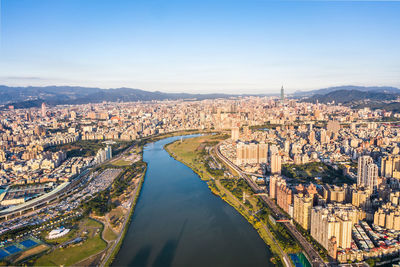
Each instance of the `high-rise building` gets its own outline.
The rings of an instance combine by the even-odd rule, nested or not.
[[[400,210],[399,205],[394,205],[390,202],[381,206],[374,214],[374,224],[383,227],[387,229],[400,230]]]
[[[258,163],[267,163],[268,148],[268,144],[262,142],[258,144]]]
[[[314,118],[315,120],[319,120],[323,119],[323,116],[321,116],[321,113],[318,107],[318,104],[317,107],[314,108],[313,112]]]
[[[25,118],[27,122],[28,121],[31,122],[32,120],[32,116],[30,112],[28,111],[26,114]]]
[[[285,98],[284,93],[284,89],[282,85],[281,90],[281,102],[284,103]]]
[[[112,158],[112,147],[109,145],[108,145],[104,148],[99,150],[96,155],[95,160],[97,164],[103,163],[104,162]]]
[[[272,174],[281,174],[281,162],[282,160],[280,155],[278,154],[280,153],[273,153],[270,157],[270,170]]]
[[[308,139],[310,144],[314,144],[315,142],[315,132],[312,130],[311,130],[308,135]]]
[[[370,197],[371,195],[371,190],[367,189],[362,190],[360,189],[355,189],[353,190],[352,191],[352,198],[351,202],[355,207],[359,207],[365,209],[369,208],[371,205]]]
[[[327,143],[328,142],[328,138],[326,132],[326,130],[325,129],[321,129],[320,134],[320,143],[323,144]]]
[[[381,175],[385,177],[389,178],[393,177],[394,178],[400,179],[400,156],[396,155],[396,156],[389,155],[391,156],[382,157],[381,162]]]
[[[369,156],[360,156],[358,160],[357,185],[363,187],[373,190],[376,189],[378,180],[378,169],[377,165],[373,163],[373,159]]]
[[[300,193],[295,195],[294,194],[293,209],[293,219],[301,225],[304,229],[308,230],[310,229],[311,215],[311,211],[313,204],[313,198],[310,196]]]
[[[240,131],[239,127],[232,127],[231,133],[231,137],[232,141],[235,141],[239,140],[240,136],[239,138]]]
[[[289,140],[285,140],[284,145],[284,151],[285,153],[289,153],[290,151],[290,141]]]
[[[328,120],[327,127],[327,131],[330,133],[337,133],[340,129],[340,124],[339,122],[334,120],[330,120],[329,122]]]
[[[312,209],[311,214],[311,227],[310,231],[313,238],[325,248],[328,250],[330,247],[330,241],[334,236],[336,239],[336,245],[342,249],[346,249],[351,247],[352,234],[352,228],[353,222],[349,218],[347,212],[336,208],[334,206],[325,208],[321,206],[317,206]]]
[[[293,191],[288,187],[287,187],[285,179],[281,179],[277,181],[276,186],[276,201],[279,207],[283,209],[285,212],[289,213],[289,208],[293,203]]]
[[[0,150],[0,162],[5,162],[6,160],[6,155],[4,151],[2,150]]]
[[[346,194],[345,193],[345,189],[342,187],[340,187],[335,185],[331,186],[333,185],[324,184],[326,185],[323,185],[324,198],[328,201],[327,202],[333,203],[334,202],[340,203],[344,203]]]
[[[368,164],[367,167],[367,178],[365,187],[371,189],[371,190],[375,190],[378,186],[378,166],[375,164]]]
[[[46,104],[43,102],[41,106],[41,115],[42,117],[46,117],[46,111],[47,113],[46,108]]]
[[[247,148],[248,154],[248,160],[247,162],[251,164],[257,164],[258,162],[258,144],[254,143],[250,143]]]
[[[106,153],[106,159],[108,160],[112,158],[112,147],[109,145],[107,145],[105,149]]]
[[[77,116],[75,111],[71,111],[70,114],[71,119],[75,120]]]
[[[37,135],[43,135],[45,133],[45,129],[40,125],[36,125],[34,129],[34,133]]]
[[[247,147],[245,143],[241,142],[240,141],[237,145],[237,165],[247,164],[247,157],[248,159]]]
[[[243,135],[245,139],[245,140],[250,141],[251,131],[248,125],[247,125],[243,127]]]
[[[268,144],[264,143],[259,143],[249,142],[251,143],[238,142],[236,146],[236,164],[240,165],[245,164],[254,164],[265,163],[267,162],[267,158]]]
[[[276,187],[278,179],[280,179],[280,176],[276,175],[272,175],[271,177],[270,175],[269,186],[269,196],[271,199],[275,199],[276,197]]]

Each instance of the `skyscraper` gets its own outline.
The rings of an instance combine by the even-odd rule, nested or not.
[[[357,186],[361,186],[372,190],[377,187],[378,169],[377,165],[373,163],[373,159],[369,156],[360,156],[358,160]]]
[[[41,108],[41,113],[42,117],[45,117],[46,115],[46,106],[44,102],[43,101]]]
[[[281,101],[283,104],[284,100],[284,89],[282,85],[281,90]]]
[[[311,236],[320,243],[323,247],[327,249],[330,254],[334,251],[328,249],[330,248],[329,244],[332,237],[336,237],[336,246],[341,248],[346,249],[351,247],[352,222],[349,218],[349,213],[345,210],[341,210],[332,206],[325,208],[318,206],[313,208],[311,212]],[[334,257],[334,255],[330,255]]]
[[[321,129],[320,134],[320,143],[323,144],[327,143],[327,136],[326,131],[325,129]]]
[[[239,127],[232,127],[231,133],[231,137],[232,141],[235,141],[239,140],[240,131]]]
[[[271,199],[275,199],[276,197],[276,185],[279,178],[280,180],[280,177],[276,175],[272,175],[271,177],[270,175],[269,188],[269,195]]]
[[[105,149],[106,153],[106,159],[108,160],[112,158],[112,147],[109,145],[107,145]]]
[[[311,211],[313,204],[313,198],[309,196],[304,195],[301,193],[294,195],[294,202],[293,207],[294,205],[293,211],[294,209],[293,219],[301,225],[304,229],[308,230],[310,229],[311,221]]]
[[[390,156],[382,157],[381,162],[381,175],[385,177],[391,177],[395,178],[400,179],[400,156],[396,155],[388,155]]]
[[[374,190],[377,188],[378,184],[378,167],[377,165],[372,163],[367,165],[367,182],[366,187],[372,190]]]
[[[268,144],[261,142],[262,143],[258,144],[258,163],[265,163],[267,162],[268,150]]]
[[[279,153],[273,153],[275,154],[271,154],[270,159],[270,170],[272,174],[281,174],[281,155],[280,157]]]
[[[252,143],[254,142],[248,143],[238,142],[236,146],[236,152],[237,150],[236,157],[236,164],[240,165],[243,164],[251,164],[266,163],[267,161],[268,144],[263,143]]]

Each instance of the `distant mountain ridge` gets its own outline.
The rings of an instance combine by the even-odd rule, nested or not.
[[[400,89],[395,87],[385,86],[368,86],[370,87],[363,86],[359,86],[348,85],[344,86],[341,86],[331,87],[320,89],[308,91],[296,91],[293,95],[297,97],[302,96],[320,95],[324,95],[335,91],[344,91],[342,90],[349,91],[354,90],[364,92],[376,92],[383,93],[396,94],[400,94]]]
[[[320,103],[330,103],[334,101],[336,103],[349,104],[353,104],[356,102],[368,100],[373,101],[380,101],[395,100],[399,95],[399,93],[391,93],[371,91],[349,90],[338,90],[323,94],[316,94],[309,97],[302,101],[307,102],[316,103],[317,101]]]
[[[49,105],[78,104],[97,103],[105,101],[114,102],[129,102],[140,101],[190,99],[194,99],[201,100],[205,99],[226,98],[240,96],[253,96],[256,94],[224,94],[220,93],[208,94],[168,93],[157,91],[147,91],[139,89],[123,88],[104,89],[93,87],[67,86],[48,86],[40,87],[36,86],[22,87],[13,87],[0,85],[0,105],[12,105],[16,108],[21,108],[38,107],[44,102]],[[298,91],[293,95],[296,97],[310,97],[305,101],[309,101],[330,102],[334,101],[340,103],[352,101],[357,101],[365,99],[380,100],[391,100],[400,94],[400,89],[393,87],[372,87],[352,86],[344,86],[332,87],[310,91]],[[270,96],[279,94],[260,94],[257,96]]]
[[[15,108],[21,108],[38,107],[44,102],[50,105],[73,104],[100,103],[104,101],[117,102],[119,101],[124,102],[143,101],[162,100],[171,99],[169,100],[186,99],[206,99],[225,98],[235,96],[230,94],[199,94],[177,93],[165,93],[157,91],[152,92],[139,89],[125,88],[105,89],[90,87],[68,86],[56,86],[36,87],[32,86],[26,87],[12,87],[0,85],[0,104],[5,105],[14,105]]]

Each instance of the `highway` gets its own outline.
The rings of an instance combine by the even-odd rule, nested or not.
[[[323,260],[318,253],[293,224],[289,222],[282,222],[291,234],[299,243],[302,247],[304,251],[312,266],[328,266]],[[237,172],[239,173],[240,177],[244,179],[252,189],[254,193],[259,193],[262,191],[256,183],[250,178],[239,168],[220,153],[219,147],[221,143],[220,143],[214,147],[214,151],[218,158]],[[271,210],[274,214],[276,218],[281,219],[287,219],[286,215],[277,207],[273,201],[266,196],[262,195],[260,197],[266,204]]]
[[[24,214],[24,212],[30,211],[49,203],[55,200],[59,200],[60,198],[68,195],[74,191],[76,186],[80,183],[81,179],[88,173],[88,168],[80,174],[71,182],[65,183],[65,186],[58,188],[42,196],[29,201],[23,204],[16,206],[12,208],[6,209],[0,212],[0,220],[6,220],[13,217]]]
[[[84,176],[89,173],[90,170],[101,165],[105,164],[121,159],[126,152],[129,151],[137,145],[137,142],[135,142],[123,151],[119,153],[116,157],[110,159],[102,163],[90,167],[86,169],[64,187],[59,190],[54,190],[47,194],[29,201],[21,205],[16,206],[12,208],[7,209],[0,211],[0,221],[19,216],[29,211],[32,211],[49,203],[53,201],[58,200],[62,197],[66,196],[75,191],[76,187]]]

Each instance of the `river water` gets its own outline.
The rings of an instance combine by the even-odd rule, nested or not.
[[[233,208],[218,197],[212,194],[204,181],[200,180],[199,176],[186,166],[172,158],[163,148],[164,145],[179,139],[181,137],[171,137],[146,145],[143,157],[148,167],[141,193],[128,230],[120,250],[112,266],[203,266],[271,266],[270,260],[271,254],[268,248],[251,225]]]

